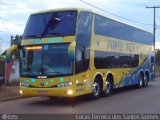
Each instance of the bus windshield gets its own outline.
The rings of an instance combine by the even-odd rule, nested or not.
[[[28,46],[23,48],[23,49],[21,52],[21,76],[41,76],[41,75],[45,76],[49,76],[53,77],[56,76],[60,76],[71,75],[72,73],[72,61],[71,63],[69,59],[68,52],[69,44],[49,44],[51,45]]]
[[[23,39],[39,38],[46,37],[44,38],[49,37],[66,36],[71,36],[75,34],[76,23],[77,15],[77,11],[69,10],[67,11],[58,11],[46,13],[44,13],[32,15],[29,18],[23,35]]]

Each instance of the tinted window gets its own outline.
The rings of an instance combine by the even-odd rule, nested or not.
[[[76,47],[77,45],[76,50],[76,73],[78,73],[86,71],[89,67],[89,63],[90,49],[91,38],[92,28],[92,18],[93,14],[88,12],[83,12],[85,11],[81,12],[80,11],[78,18],[77,36],[76,43]]]
[[[44,45],[43,50],[44,50],[43,53],[43,65],[44,75],[67,75],[72,73],[72,62],[69,61],[68,51],[69,45],[70,44],[54,44],[50,45]]]
[[[76,23],[77,15],[77,11],[56,11],[58,12],[53,12],[40,14],[32,15],[30,16],[28,21],[24,32],[23,39],[28,38],[37,38],[46,37],[63,36],[67,36],[74,35],[75,33]]]
[[[92,17],[93,15],[91,13],[87,12],[80,12],[79,15],[78,19],[78,23],[77,34],[91,34],[92,30]]]
[[[71,63],[69,59],[68,52],[69,44],[49,44],[51,45],[29,46],[23,47],[23,49],[21,52],[21,72],[21,76],[28,76],[35,77],[39,75],[45,75],[50,77],[59,76],[63,76],[72,74],[72,61]]]
[[[151,63],[155,63],[155,59],[153,55],[151,58]]]
[[[127,54],[117,53],[105,52],[95,51],[95,55],[93,56],[95,56],[94,61],[95,66],[97,69],[108,68],[133,68],[138,66],[139,60],[139,55],[135,55]]]
[[[21,73],[22,77],[24,75],[40,75],[42,74],[41,70],[42,60],[42,46],[38,46],[39,48],[40,49],[35,49],[33,50],[28,48],[30,47],[24,47],[21,52]]]
[[[95,16],[95,22],[94,26],[95,30],[94,29],[96,35],[97,34],[106,36],[111,37],[112,37],[125,40],[139,42],[139,43],[148,44],[153,44],[153,35],[150,33],[136,28],[122,23],[116,21],[111,19],[96,15]]]
[[[75,68],[75,73],[78,73],[83,72],[88,69],[89,65],[89,50],[84,50],[86,49],[82,46],[77,46],[76,49],[76,68],[75,66],[76,70]]]
[[[92,13],[86,12],[80,12],[78,17],[78,21],[77,34],[76,44],[79,45],[84,46],[86,48],[90,47],[91,38],[92,28],[92,15],[93,17]]]

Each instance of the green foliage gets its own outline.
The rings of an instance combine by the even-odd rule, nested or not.
[[[160,50],[157,50],[156,55],[156,63],[159,67],[160,65]]]
[[[20,35],[14,35],[16,36],[11,36],[11,45],[21,45],[22,36]],[[12,52],[12,56],[13,58],[11,59],[19,59],[19,50],[17,49],[13,51]]]
[[[2,55],[6,55],[7,50],[5,50],[2,54]]]
[[[20,45],[21,44],[22,36],[20,35],[17,35],[13,36],[15,37],[11,36],[11,45]]]
[[[160,66],[156,66],[155,68],[156,76],[160,76]]]

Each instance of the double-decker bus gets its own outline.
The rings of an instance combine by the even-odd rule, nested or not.
[[[29,96],[68,97],[73,97],[86,94],[90,94],[92,98],[98,98],[101,96],[109,96],[115,88],[119,88],[127,86],[136,85],[140,88],[147,86],[149,81],[154,79],[155,75],[154,62],[154,50],[153,35],[149,32],[101,15],[84,9],[73,9],[58,9],[34,13],[30,15],[23,35],[23,39],[21,43],[20,62],[20,93],[25,96]]]

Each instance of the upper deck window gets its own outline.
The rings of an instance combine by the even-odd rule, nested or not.
[[[78,25],[77,34],[91,34],[92,30],[92,20],[93,14],[88,12],[83,11],[79,13],[78,21]]]
[[[67,11],[58,11],[46,13],[31,15],[29,18],[24,32],[23,39],[37,38],[48,37],[53,37],[66,36],[70,36],[75,35],[76,22],[77,16],[77,11],[69,10]]]
[[[94,30],[95,34],[100,35],[116,38],[123,40],[124,40],[140,43],[149,45],[153,45],[153,35],[150,33],[145,31],[128,25],[111,19],[109,18],[108,18],[98,15],[95,14],[94,21],[95,21],[94,24]]]

